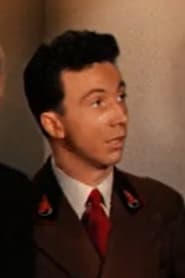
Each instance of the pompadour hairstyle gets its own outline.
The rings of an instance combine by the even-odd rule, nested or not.
[[[64,70],[68,69],[77,71],[89,66],[95,62],[101,62],[108,61],[112,63],[116,63],[116,59],[119,54],[119,50],[117,42],[113,35],[109,34],[103,34],[85,30],[86,31],[81,31],[69,30],[58,36],[48,45],[44,44],[39,47],[27,65],[24,72],[24,82],[25,94],[30,108],[37,121],[40,123],[40,115],[44,112],[51,110],[56,110],[60,107],[61,109],[61,103],[65,95],[62,84],[59,81],[59,74]]]

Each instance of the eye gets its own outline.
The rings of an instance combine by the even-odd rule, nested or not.
[[[118,96],[117,98],[118,102],[124,102],[127,96],[128,95],[124,92],[121,92]]]
[[[92,100],[91,106],[96,108],[97,107],[104,106],[105,102],[104,101],[102,98],[99,98],[95,99],[93,102]]]

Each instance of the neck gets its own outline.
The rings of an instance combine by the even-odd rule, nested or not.
[[[61,153],[58,149],[52,148],[53,156],[55,160],[56,165],[61,169],[68,175],[75,179],[80,181],[93,187],[97,185],[103,181],[111,172],[113,170],[113,166],[99,167],[89,163],[88,161],[84,159],[84,160],[68,152],[63,151],[62,149]]]

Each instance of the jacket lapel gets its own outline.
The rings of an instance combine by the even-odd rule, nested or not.
[[[100,265],[100,260],[98,255],[94,249],[81,223],[62,193],[52,172],[50,162],[46,165],[35,179],[35,184],[41,188],[36,198],[37,201],[42,194],[52,196],[49,201],[53,211],[52,215],[38,217],[35,227],[35,241],[38,248],[50,257],[55,264],[71,277],[90,278],[97,277]]]
[[[114,189],[112,201],[112,207],[111,216],[112,228],[109,241],[109,245],[107,255],[102,274],[103,278],[122,277],[127,278],[135,277],[140,278],[157,277],[155,272],[157,268],[156,264],[159,263],[154,259],[157,258],[155,254],[157,250],[153,247],[154,234],[152,230],[151,220],[149,216],[146,215],[145,207],[141,207],[134,212],[128,209],[124,204],[123,197],[118,194],[116,190],[117,186],[125,186],[123,185],[129,181],[126,181],[124,175],[116,170],[115,175]],[[127,183],[126,187],[129,185]]]

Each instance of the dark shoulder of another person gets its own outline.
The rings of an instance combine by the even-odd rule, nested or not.
[[[0,214],[4,213],[4,214],[8,213],[8,214],[12,215],[19,211],[20,212],[21,211],[30,212],[32,201],[32,188],[31,183],[28,178],[25,174],[18,170],[8,166],[0,163]]]
[[[23,173],[6,165],[0,164],[0,216],[1,222],[0,237],[0,241],[1,251],[3,255],[3,259],[1,259],[0,268],[0,277],[4,277],[9,278],[18,276],[19,278],[32,277],[33,269],[33,259],[32,236],[32,186],[27,176]]]

